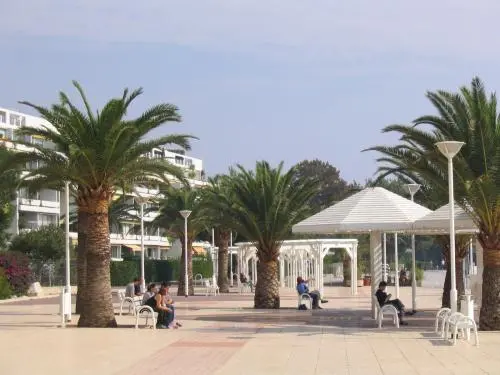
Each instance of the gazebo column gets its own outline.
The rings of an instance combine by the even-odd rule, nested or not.
[[[387,237],[385,231],[383,234],[383,260],[382,264],[383,270],[383,281],[387,281],[387,266],[386,268],[387,260],[387,251],[386,253],[387,247]]]
[[[320,248],[317,255],[318,257],[320,273],[320,279],[319,277],[320,283],[320,293],[322,297],[324,294],[324,264],[323,259],[324,261],[324,256],[321,246]]]
[[[475,301],[475,302],[479,308],[481,306],[482,298],[482,278],[484,266],[483,257],[483,249],[478,239],[476,237],[476,256],[477,270],[477,274],[471,277],[472,291]]]
[[[252,274],[253,282],[254,286],[257,282],[257,259],[254,255],[253,260],[253,270]]]
[[[280,256],[279,261],[280,279],[280,284],[281,288],[284,288],[285,286],[285,275],[284,260],[282,256]]]
[[[376,307],[373,300],[373,296],[374,296],[379,283],[382,279],[382,269],[381,265],[382,257],[382,250],[381,231],[374,231],[370,233],[370,265],[372,278],[371,287],[371,296],[370,296],[372,311],[372,315],[375,320],[376,316]],[[354,273],[358,273],[356,268]],[[357,274],[356,279],[357,281]]]
[[[398,252],[398,232],[394,233],[394,242],[395,262],[395,269],[396,273],[395,278],[395,292],[396,298],[399,298],[399,271]]]
[[[358,246],[356,241],[356,244],[353,245],[352,250],[354,261],[354,266],[356,270],[356,276],[357,274],[357,266],[358,262],[357,249]],[[353,289],[353,295],[357,295],[358,293],[357,284],[357,280],[354,281],[356,281],[356,285]]]

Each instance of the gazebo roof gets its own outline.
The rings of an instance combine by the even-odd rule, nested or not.
[[[414,228],[416,232],[428,232],[426,233],[438,232],[449,233],[449,204],[446,204],[435,211],[415,221]],[[455,228],[457,232],[468,233],[473,233],[477,232],[477,228],[473,221],[468,213],[455,203]]]
[[[432,211],[407,199],[380,187],[365,189],[312,216],[293,226],[293,233],[339,233],[381,231],[411,231],[414,222]]]

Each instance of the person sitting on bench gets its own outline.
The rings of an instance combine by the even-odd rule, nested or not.
[[[312,306],[313,304],[313,309],[322,309],[319,305],[319,300],[323,303],[327,303],[329,301],[321,299],[321,297],[320,292],[316,290],[314,291],[309,291],[308,282],[308,281],[303,280],[301,276],[297,277],[297,284],[296,289],[299,295],[305,294],[306,293],[310,295],[313,301]]]
[[[385,305],[389,304],[395,307],[398,312],[399,319],[401,325],[407,325],[407,322],[403,321],[403,317],[406,313],[404,304],[398,299],[391,299],[391,294],[387,294],[385,291],[387,286],[387,283],[383,281],[380,281],[378,289],[375,295],[380,306],[381,307]],[[408,315],[412,315],[409,312]]]

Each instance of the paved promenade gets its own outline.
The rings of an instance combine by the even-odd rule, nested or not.
[[[398,330],[388,325],[381,330],[377,329],[369,314],[369,287],[359,288],[359,296],[350,297],[348,288],[326,288],[326,295],[330,301],[322,311],[296,311],[296,295],[290,290],[282,290],[282,309],[278,311],[257,311],[251,308],[253,295],[233,294],[214,297],[196,296],[187,300],[179,297],[176,303],[178,315],[185,327],[175,330],[133,329],[133,316],[117,316],[120,329],[96,329],[58,328],[57,298],[22,300],[0,304],[0,374],[66,375],[99,374],[119,375],[166,374],[170,375],[239,374],[361,374],[366,375],[389,374],[407,375],[414,374],[500,374],[500,335],[496,333],[481,333],[479,348],[462,340],[454,348],[433,334],[433,316],[439,304],[440,290],[419,288],[419,314],[408,318],[409,325]],[[401,288],[401,298],[409,304],[411,288]]]

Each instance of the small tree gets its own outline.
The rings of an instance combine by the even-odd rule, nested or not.
[[[10,247],[11,249],[26,254],[33,261],[39,263],[56,262],[64,257],[65,249],[65,234],[63,229],[54,225],[48,225],[32,231],[19,234],[19,235],[13,238]]]

